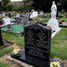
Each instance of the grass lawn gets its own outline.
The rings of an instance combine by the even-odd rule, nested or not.
[[[20,46],[23,46],[24,42],[24,38],[23,40],[24,37],[19,37],[21,36],[14,35],[10,33],[4,32],[2,32],[3,39],[16,44]]]
[[[67,28],[62,28],[61,32],[52,40],[51,49],[51,56],[54,57],[62,58],[63,59],[67,59]]]
[[[46,24],[51,18],[51,17],[50,13],[47,13],[43,14],[43,15],[33,19],[33,21],[42,22],[40,23],[45,23]],[[63,14],[59,12],[58,14],[60,14],[57,16],[63,16],[58,18],[57,17],[58,22],[62,21],[67,22],[67,20],[66,13]]]
[[[67,28],[62,28],[61,32],[52,40],[51,47],[51,57],[57,57],[63,59],[67,59]],[[6,41],[7,40],[11,42],[15,42],[17,45],[21,46],[22,49],[24,45],[24,37],[16,36],[11,34],[5,33],[3,31],[2,35],[3,33],[3,37]],[[3,52],[0,51],[1,52],[0,55],[2,53],[6,54],[8,52],[4,50],[6,52],[1,51]],[[8,49],[9,49],[9,48],[8,47]]]
[[[16,44],[21,48],[23,48],[24,40],[23,38],[25,37],[22,37],[11,34],[4,32],[2,32],[3,39],[13,43]],[[11,53],[13,50],[12,46],[8,46],[0,50],[0,57],[7,54]]]
[[[61,32],[53,39],[51,41],[51,51],[50,49],[51,53],[51,57],[54,58],[55,57],[60,58],[64,60],[67,60],[67,28],[62,28]],[[24,46],[24,37],[22,37],[11,34],[4,32],[2,32],[3,38],[3,39],[16,44],[17,45],[21,47],[19,48],[23,48]],[[14,50],[13,49],[11,46],[9,46],[5,48],[0,50],[0,57],[10,53]],[[46,18],[44,20],[44,17],[39,17],[33,20],[35,21],[39,21],[40,22],[46,23],[50,20]],[[10,67],[9,64],[8,62],[8,64],[6,63],[0,62],[0,67]],[[63,21],[61,20],[67,21],[67,18],[61,18],[59,19],[57,20],[59,21]],[[46,15],[47,17],[47,14]],[[49,15],[50,15],[50,14],[49,13]]]
[[[9,65],[5,63],[1,62],[0,63],[0,67],[9,67]]]
[[[9,46],[5,48],[0,50],[0,57],[11,52],[13,49],[11,46]]]
[[[62,28],[61,32],[52,40],[51,47],[51,57],[57,57],[63,59],[67,59],[67,51],[66,53],[67,49],[67,28]],[[19,48],[23,48],[24,46],[24,37],[22,37],[11,34],[4,32],[2,32],[3,38],[3,39],[16,44],[17,45],[21,47]],[[44,23],[48,22],[50,18],[46,19],[48,18],[44,18],[44,16],[48,16],[46,15],[48,14],[49,17],[50,13],[49,14],[47,12],[46,14],[41,17],[39,17],[33,20],[36,21],[43,22]],[[7,47],[1,50],[0,51],[0,56],[2,56],[6,54],[11,52],[12,50],[12,48],[11,47]],[[57,19],[60,21],[62,20],[67,21],[67,18],[64,17],[64,18]]]

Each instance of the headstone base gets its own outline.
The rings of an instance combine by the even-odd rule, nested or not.
[[[61,30],[61,28],[59,28],[54,32],[52,33],[51,38],[52,40]]]
[[[11,55],[11,57],[23,62],[27,63],[33,66],[35,66],[35,67],[44,67],[45,66],[45,67],[49,67],[50,64],[49,62],[47,62],[45,60],[33,57],[27,54],[25,54],[25,50],[20,51],[19,54],[15,55],[13,54],[13,55]],[[32,60],[34,60],[32,61]],[[36,62],[35,61],[36,61]],[[47,65],[47,66],[46,66]]]

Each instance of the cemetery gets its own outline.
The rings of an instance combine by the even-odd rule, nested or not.
[[[15,12],[11,11],[5,11],[7,12],[3,11],[0,15],[0,67],[67,67],[67,17],[66,13],[67,13],[66,11],[64,12],[59,11],[59,13],[58,10],[57,5],[55,1],[52,1],[52,4],[50,8],[51,11],[49,12],[45,12],[41,10],[30,9],[32,10],[30,11],[25,12],[13,11]],[[57,17],[57,12],[58,12],[58,16]]]

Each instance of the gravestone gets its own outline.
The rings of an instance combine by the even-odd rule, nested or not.
[[[25,13],[27,14],[25,14],[23,19],[24,19],[23,23],[24,25],[28,25],[30,21],[29,20],[30,16],[29,18],[29,14]]]
[[[2,17],[3,17],[7,14],[5,12],[2,12]]]
[[[1,26],[0,29],[0,46],[4,45],[3,44],[3,41],[1,31]]]
[[[21,22],[23,25],[27,25],[31,22],[29,20],[30,17],[28,16],[31,16],[27,13],[23,15],[21,15],[20,20],[21,18]]]
[[[39,14],[40,16],[44,14],[43,10],[42,12],[41,10]]]
[[[20,14],[16,14],[16,18],[19,18],[20,16]]]
[[[38,17],[38,12],[33,10],[32,9],[32,14],[30,16],[31,19]]]
[[[39,67],[49,67],[50,65],[50,52],[51,38],[51,29],[49,29],[43,25],[38,23],[35,24],[27,26],[24,28],[25,32],[24,38],[25,40],[25,50],[23,54],[23,50],[19,52],[19,55],[18,56],[14,55],[12,55],[12,57],[18,59],[22,61],[24,61],[34,66]]]
[[[49,60],[50,49],[50,45],[51,35],[50,37],[51,33],[51,31],[52,30],[48,29],[42,25],[40,24],[34,24],[36,25],[29,26],[25,28],[25,48],[26,60],[29,60],[27,61],[35,66],[36,66],[40,67],[38,66],[42,67],[46,66],[44,67],[49,67],[49,63],[50,59]]]

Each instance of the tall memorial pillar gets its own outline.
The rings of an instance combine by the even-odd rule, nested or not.
[[[54,38],[58,32],[59,33],[61,30],[61,28],[59,27],[59,23],[56,18],[57,12],[57,7],[55,3],[55,1],[53,1],[51,8],[51,19],[48,21],[47,26],[51,28],[52,29],[52,33],[51,38]]]

